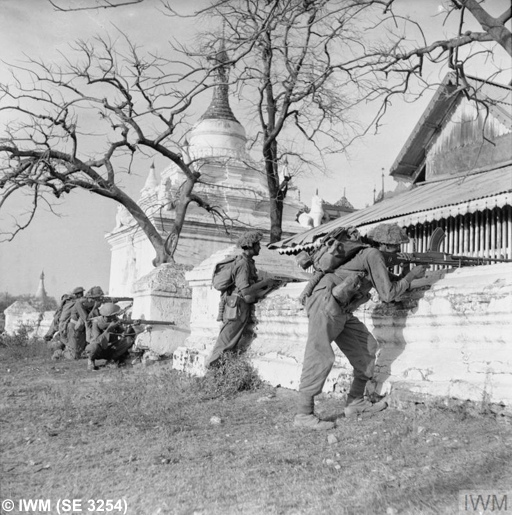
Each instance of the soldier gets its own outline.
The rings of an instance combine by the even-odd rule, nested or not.
[[[315,429],[326,430],[334,427],[334,422],[320,420],[314,413],[314,397],[321,392],[334,362],[334,353],[331,347],[331,342],[335,342],[348,359],[353,368],[353,380],[349,390],[344,411],[346,418],[361,413],[372,413],[384,410],[387,406],[387,402],[383,400],[373,403],[364,397],[367,382],[372,379],[374,370],[377,342],[363,323],[353,315],[353,311],[369,300],[371,287],[375,288],[381,300],[387,302],[398,300],[402,294],[410,288],[412,279],[424,277],[426,266],[416,266],[401,279],[392,275],[386,267],[382,252],[398,253],[401,244],[410,241],[405,232],[397,224],[379,224],[369,236],[375,243],[376,247],[364,247],[349,261],[331,273],[326,274],[315,287],[311,296],[307,299],[306,306],[309,320],[307,341],[299,389],[297,412],[294,422],[295,426]],[[360,285],[347,300],[344,281],[355,276],[360,277]]]
[[[91,341],[86,347],[86,351],[88,355],[88,370],[98,370],[94,360],[103,359],[115,366],[119,366],[123,363],[135,341],[135,331],[131,325],[126,326],[122,324],[117,314],[121,309],[119,305],[112,303],[104,303],[99,309],[100,316],[96,317],[92,319],[91,335]]]
[[[53,338],[58,332],[59,320],[65,304],[74,297],[69,294],[63,294],[61,297],[61,301],[53,317],[52,322],[47,332],[43,337],[45,341],[50,342]]]
[[[257,272],[253,257],[258,256],[261,248],[260,241],[264,235],[259,231],[249,231],[238,238],[237,244],[243,251],[239,259],[234,262],[232,271],[233,285],[227,292],[229,300],[223,313],[223,323],[215,345],[206,365],[208,367],[215,363],[224,352],[236,348],[250,319],[252,305],[265,296],[277,282],[273,279],[258,280]],[[229,305],[232,299],[233,305]]]
[[[76,359],[74,350],[69,347],[68,336],[68,325],[71,318],[71,314],[74,304],[78,299],[83,297],[84,289],[83,287],[77,287],[68,295],[66,295],[67,298],[62,297],[60,312],[58,323],[58,334],[59,342],[51,359],[58,359],[61,357],[65,357],[69,359]]]
[[[86,291],[85,296],[81,296],[75,300],[71,308],[69,321],[67,325],[67,349],[72,358],[76,359],[80,358],[88,342],[90,342],[92,322],[93,317],[99,316],[99,307],[101,303],[97,300],[104,295],[103,291],[100,286],[95,286]]]

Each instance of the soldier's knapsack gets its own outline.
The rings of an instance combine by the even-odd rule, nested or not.
[[[325,274],[332,272],[337,268],[351,260],[358,252],[367,246],[361,239],[359,233],[355,227],[342,227],[334,230],[323,237],[317,250],[311,255],[305,254],[297,260],[300,266],[305,269],[312,266],[315,270],[314,274],[299,297],[300,302],[304,304],[313,291]]]
[[[223,292],[229,289],[234,285],[233,268],[235,263],[240,256],[232,256],[221,261],[215,265],[212,277],[212,286],[217,290]]]
[[[320,241],[320,245],[311,255],[305,254],[298,259],[300,266],[305,269],[312,266],[316,272],[320,272],[327,273],[332,272],[337,268],[350,260],[363,248],[367,246],[362,241],[356,228],[352,227],[342,227],[334,230],[323,237]]]

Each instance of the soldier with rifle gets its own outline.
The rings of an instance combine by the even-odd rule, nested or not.
[[[373,403],[365,397],[366,384],[373,378],[376,352],[378,344],[368,329],[352,312],[369,300],[372,287],[376,290],[381,300],[387,302],[398,300],[411,286],[412,280],[424,277],[426,266],[415,266],[402,278],[392,275],[382,253],[398,254],[401,244],[410,241],[405,232],[397,224],[381,224],[375,228],[370,236],[375,243],[375,247],[363,244],[356,254],[332,272],[323,274],[304,302],[309,320],[307,339],[294,426],[313,429],[327,430],[334,427],[334,422],[321,420],[314,414],[314,397],[320,394],[334,362],[334,354],[330,343],[335,342],[348,359],[353,368],[353,377],[344,411],[347,417],[362,413],[375,413],[388,407],[385,399]]]
[[[134,326],[143,325],[174,325],[174,322],[139,319],[126,319],[120,318],[122,310],[119,305],[112,303],[105,303],[100,306],[99,310],[100,316],[96,317],[92,319],[91,335],[91,340],[86,349],[88,356],[88,370],[99,370],[94,361],[100,359],[107,360],[107,365],[111,365],[117,367],[123,364],[128,357],[128,353],[135,342],[136,334]]]
[[[96,317],[92,319],[91,333],[91,340],[86,349],[88,356],[88,370],[99,370],[95,364],[95,360],[102,359],[107,360],[107,364],[117,366],[123,363],[135,341],[136,334],[133,325],[124,326],[119,317],[121,309],[119,305],[112,303],[105,303],[100,306],[99,310],[100,316]]]
[[[245,329],[249,323],[252,305],[265,296],[282,281],[272,278],[259,280],[255,264],[254,257],[259,255],[261,247],[260,242],[264,235],[259,231],[248,231],[239,237],[237,244],[242,250],[242,254],[238,257],[233,266],[231,273],[233,280],[233,284],[226,293],[227,297],[226,305],[223,311],[223,324],[211,354],[207,360],[206,366],[209,367],[216,363],[223,353],[235,349],[239,342]]]
[[[98,286],[94,286],[85,292],[85,296],[76,299],[71,308],[70,319],[67,326],[67,339],[69,348],[72,349],[76,359],[80,358],[86,346],[90,341],[92,324],[92,319],[100,315],[99,308],[102,303],[101,299],[103,295],[103,290]]]

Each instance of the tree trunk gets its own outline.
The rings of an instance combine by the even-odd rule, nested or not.
[[[495,41],[506,50],[508,54],[512,56],[512,32],[503,24],[511,18],[511,9],[509,8],[499,19],[491,16],[480,4],[477,0],[461,0],[462,5],[466,7],[480,24],[486,33],[492,36]]]
[[[280,241],[282,237],[282,225],[283,203],[283,198],[279,190],[279,178],[277,164],[277,144],[275,140],[267,146],[264,151],[266,175],[269,194],[270,210],[270,243],[274,243]]]
[[[138,204],[117,187],[113,187],[113,198],[119,203],[124,206],[133,217],[148,239],[156,252],[156,255],[152,263],[156,267],[164,263],[173,262],[173,256],[168,252],[164,239]]]

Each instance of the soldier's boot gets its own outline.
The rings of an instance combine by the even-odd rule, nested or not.
[[[98,368],[95,364],[95,361],[91,359],[88,359],[87,368],[88,371],[94,371],[98,370]]]
[[[344,411],[346,417],[352,417],[361,414],[369,414],[379,412],[384,410],[388,407],[388,403],[384,400],[373,403],[361,397],[362,398],[357,398],[350,401],[345,408]]]
[[[52,360],[58,360],[62,358],[63,356],[63,351],[59,349],[55,349],[51,357]]]
[[[335,428],[335,422],[321,420],[313,414],[300,414],[296,414],[293,425],[296,427],[318,430],[329,430]]]

